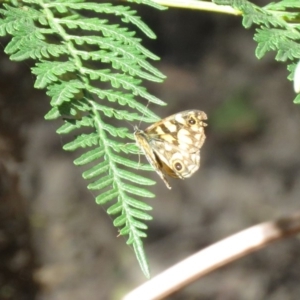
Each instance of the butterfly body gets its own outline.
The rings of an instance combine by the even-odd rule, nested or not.
[[[200,150],[205,140],[204,128],[207,124],[203,121],[208,118],[203,111],[197,110],[188,110],[170,116],[151,125],[146,130],[135,129],[134,135],[138,146],[144,153],[147,159],[164,182],[168,188],[171,188],[165,175],[175,178],[185,179],[193,175],[200,168]]]

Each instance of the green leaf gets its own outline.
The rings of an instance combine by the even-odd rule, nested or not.
[[[88,147],[95,145],[97,145],[99,140],[99,135],[96,133],[92,133],[88,134],[83,134],[79,136],[76,137],[73,141],[68,143],[63,146],[63,149],[67,151],[73,151],[81,147],[83,148]]]
[[[51,104],[53,106],[58,106],[62,104],[63,102],[67,101],[71,101],[71,99],[73,99],[75,95],[79,93],[84,86],[79,80],[70,80],[72,81],[65,82],[58,84],[53,84],[51,88],[47,93],[48,95],[52,97]]]
[[[94,125],[93,119],[90,117],[83,117],[79,119],[73,118],[75,119],[66,119],[64,124],[56,131],[59,134],[67,134],[74,130],[78,129],[82,127],[93,127]]]
[[[299,1],[297,0],[282,0],[279,2],[275,3],[271,3],[266,6],[265,5],[265,9],[271,10],[275,10],[279,11],[282,10],[286,10],[288,8],[299,8],[300,6]]]
[[[300,104],[300,94],[298,94],[294,100],[295,105],[296,104]]]
[[[135,238],[133,241],[133,246],[139,263],[143,272],[147,278],[150,278],[150,274],[149,267],[145,253],[143,246],[143,244],[140,238]]]
[[[155,197],[155,195],[147,190],[145,189],[134,186],[135,185],[124,184],[122,187],[124,191],[125,191],[132,194],[138,195],[138,196],[151,198]]]
[[[131,10],[130,11],[128,7],[119,5],[118,6],[106,3],[105,4],[83,3],[73,5],[72,3],[68,3],[68,6],[73,9],[81,9],[90,10],[101,13],[113,14],[117,16],[121,16],[122,17],[122,21],[126,23],[131,23],[135,25],[141,30],[149,37],[152,38],[156,38],[155,34],[153,32],[140,18],[140,17],[135,16],[136,12],[136,11]]]
[[[102,205],[110,201],[115,198],[119,195],[119,191],[115,188],[111,190],[109,190],[103,193],[96,197],[96,199],[95,199],[97,204],[101,204]]]
[[[127,235],[131,232],[130,228],[126,226],[127,227],[123,227],[119,232],[119,234],[123,236],[126,235]]]
[[[104,173],[108,171],[110,167],[109,162],[106,160],[104,160],[104,161],[94,166],[90,169],[82,173],[84,179],[91,179]],[[104,151],[103,149],[103,153],[104,155]]]
[[[135,220],[134,219],[133,223],[135,227],[141,229],[145,230],[148,229],[148,226],[145,224],[139,221]]]
[[[127,216],[124,214],[121,215],[114,220],[114,222],[113,222],[115,227],[120,227],[124,225],[127,221]]]
[[[102,177],[96,181],[88,185],[88,189],[93,190],[100,190],[108,186],[112,185],[113,181],[114,183],[114,178],[110,173],[109,175]]]
[[[139,209],[142,210],[152,210],[152,207],[147,204],[146,203],[135,199],[128,196],[124,197],[124,200],[125,198],[127,204],[129,204],[129,205]]]
[[[156,182],[152,180],[136,174],[120,169],[117,172],[120,177],[124,179],[128,180],[132,182],[138,183],[141,185],[154,185],[155,183]]]
[[[80,157],[75,160],[74,159],[74,164],[79,166],[82,165],[89,163],[93,161],[102,157],[105,153],[105,149],[101,147],[99,147],[94,149],[93,149],[87,152],[86,152],[80,156]],[[108,163],[107,161],[104,162]],[[92,177],[87,177],[90,178]]]
[[[67,73],[68,72],[73,72],[76,70],[76,66],[70,61],[62,62],[48,61],[44,61],[40,63],[35,64],[37,65],[36,66],[32,68],[32,70],[33,74],[37,75],[36,81],[34,87],[40,89],[44,88],[48,85],[53,82],[57,82],[62,75]]]
[[[158,116],[148,109],[148,107],[141,104],[133,99],[133,95],[131,94],[126,94],[110,90],[101,90],[97,88],[89,87],[89,91],[96,94],[100,99],[106,99],[111,102],[116,102],[117,100],[118,104],[119,104],[123,106],[127,105],[131,108],[135,109],[142,113],[142,117],[138,119],[145,122],[151,122],[151,123],[161,120]],[[167,103],[163,103],[164,106]]]
[[[123,206],[121,202],[118,202],[116,203],[110,207],[108,208],[107,213],[110,215],[114,215],[121,212],[123,210]]]
[[[135,209],[131,209],[130,211],[130,215],[134,217],[135,218],[141,219],[144,220],[152,220],[152,217],[148,214],[139,210]]]
[[[141,170],[145,170],[150,171],[148,170],[153,170],[153,167],[150,165],[149,164],[145,165],[146,164],[142,165],[140,162],[136,161],[130,160],[118,155],[112,154],[111,158],[115,163],[123,165],[127,167],[128,167]]]

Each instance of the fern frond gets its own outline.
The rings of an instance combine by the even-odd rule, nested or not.
[[[69,72],[71,73],[76,71],[76,67],[75,64],[70,61],[59,62],[57,61],[43,61],[40,63],[36,63],[36,67],[32,67],[32,73],[36,75],[35,88],[41,89],[44,88],[50,84],[50,83],[59,81],[59,78],[63,75]]]
[[[258,25],[254,39],[258,44],[256,51],[256,57],[261,58],[269,51],[276,51],[277,53],[275,59],[279,61],[291,61],[290,65],[288,65],[288,70],[294,70],[294,65],[300,60],[300,46],[299,42],[300,38],[300,1],[296,0],[283,0],[276,3],[271,3],[262,8],[246,0],[213,0],[216,4],[225,5],[229,5],[241,11],[243,16],[243,25],[247,28],[254,24]],[[293,80],[292,74],[289,74],[288,79]],[[298,103],[296,99],[293,102]]]
[[[141,45],[140,43],[140,39],[134,37],[135,32],[130,31],[129,32],[127,28],[121,27],[117,24],[112,25],[108,24],[108,20],[100,20],[95,18],[85,19],[87,18],[75,19],[76,20],[66,18],[58,19],[59,24],[67,26],[70,29],[75,29],[79,28],[84,30],[88,30],[102,33],[104,37],[110,38],[114,40],[119,41],[124,45],[129,45],[133,47],[133,49],[137,49],[144,56],[154,60],[158,60],[159,58]],[[144,60],[141,60],[140,63],[145,63],[152,68],[153,72],[157,73],[160,77],[164,78],[164,75]],[[105,44],[106,47],[109,47],[109,44]],[[131,55],[130,51],[128,54]],[[122,52],[122,49],[119,51]]]
[[[275,51],[278,49],[284,50],[282,49],[286,48],[284,45],[289,43],[289,41],[296,40],[300,38],[300,32],[296,31],[288,31],[284,29],[270,28],[261,27],[263,28],[261,29],[257,29],[257,32],[254,39],[258,42],[258,45],[256,51],[256,56],[259,58],[263,57],[263,56],[267,51],[271,51],[271,50]],[[277,60],[283,60],[278,57]],[[297,44],[295,48],[299,48],[297,46]]]
[[[156,97],[148,93],[145,88],[140,86],[141,81],[131,76],[127,76],[121,73],[112,73],[109,69],[99,70],[94,70],[86,68],[82,68],[82,72],[88,76],[89,76],[90,80],[97,80],[99,79],[104,82],[109,82],[115,88],[123,88],[132,91],[133,95],[140,96],[146,99],[150,102],[160,105],[165,105],[165,103]]]
[[[143,105],[139,102],[135,100],[134,99],[134,95],[132,94],[128,94],[122,93],[118,91],[113,90],[109,90],[99,89],[94,87],[90,87],[89,90],[90,92],[95,94],[101,99],[106,99],[111,102],[118,102],[119,105],[124,106],[128,105],[130,108],[135,109],[141,113],[144,117],[143,116],[143,121],[151,123],[159,120],[159,117],[150,110],[149,110],[147,106]]]
[[[142,238],[146,237],[147,225],[143,222],[151,220],[151,216],[145,212],[152,209],[143,199],[155,196],[146,189],[155,182],[131,170],[136,169],[148,171],[153,169],[150,165],[140,165],[138,157],[130,157],[141,153],[133,141],[133,135],[126,127],[117,127],[115,120],[155,122],[159,118],[141,100],[159,105],[166,105],[163,101],[150,94],[142,85],[144,80],[160,82],[166,77],[147,61],[160,59],[141,45],[141,39],[135,37],[135,32],[127,28],[129,23],[137,27],[148,37],[155,38],[154,33],[129,6],[74,0],[49,1],[45,0],[24,0],[22,7],[4,4],[0,11],[0,35],[11,34],[12,38],[5,50],[12,60],[34,59],[36,63],[32,70],[36,77],[35,88],[47,88],[47,93],[51,98],[51,108],[44,118],[49,120],[62,118],[64,123],[57,131],[58,134],[72,134],[75,138],[63,146],[66,151],[73,151],[81,148],[84,152],[74,161],[75,165],[86,166],[82,177],[89,181],[88,188],[97,194],[95,203],[108,205],[108,213],[115,216],[114,224],[119,230],[119,234],[128,236],[127,244],[132,244],[141,267],[146,276],[149,276],[149,270],[143,246]],[[165,9],[150,0],[131,0],[136,3],[149,5],[160,9]],[[108,18],[108,14],[120,19],[115,25]],[[94,16],[89,18],[82,14]]]
[[[142,21],[140,17],[136,16],[136,11],[132,10],[127,6],[119,5],[113,5],[109,3],[105,3],[101,4],[97,3],[87,3],[81,2],[73,3],[70,1],[62,3],[59,7],[66,9],[68,8],[74,10],[86,10],[95,12],[99,13],[112,14],[121,17],[121,20],[125,23],[131,23],[141,30],[150,38],[156,38],[156,36],[152,30]],[[55,8],[57,5],[57,3],[50,3],[46,5],[48,9]]]
[[[289,8],[299,8],[299,1],[297,0],[283,0],[281,1],[276,3],[274,2],[269,4],[265,6],[265,9],[278,11],[283,10],[285,10]]]
[[[76,94],[77,94],[81,91],[84,86],[84,85],[81,81],[77,80],[71,80],[67,82],[62,82],[58,84],[53,84],[47,93],[52,99],[50,104],[53,106],[59,106],[64,103],[63,102],[67,101],[67,102],[72,100]]]

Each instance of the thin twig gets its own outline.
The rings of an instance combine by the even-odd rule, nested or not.
[[[259,249],[266,247],[269,244],[300,232],[300,211],[288,217],[274,221],[262,223],[242,231],[216,243],[189,257],[163,272],[132,291],[123,298],[123,300],[153,300],[162,299],[201,277],[225,265]]]

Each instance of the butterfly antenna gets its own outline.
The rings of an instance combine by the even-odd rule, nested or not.
[[[139,123],[137,127],[138,128],[139,128],[142,122],[145,115],[145,113],[143,113]],[[146,106],[146,109],[149,107],[150,103],[149,99],[148,102]]]

